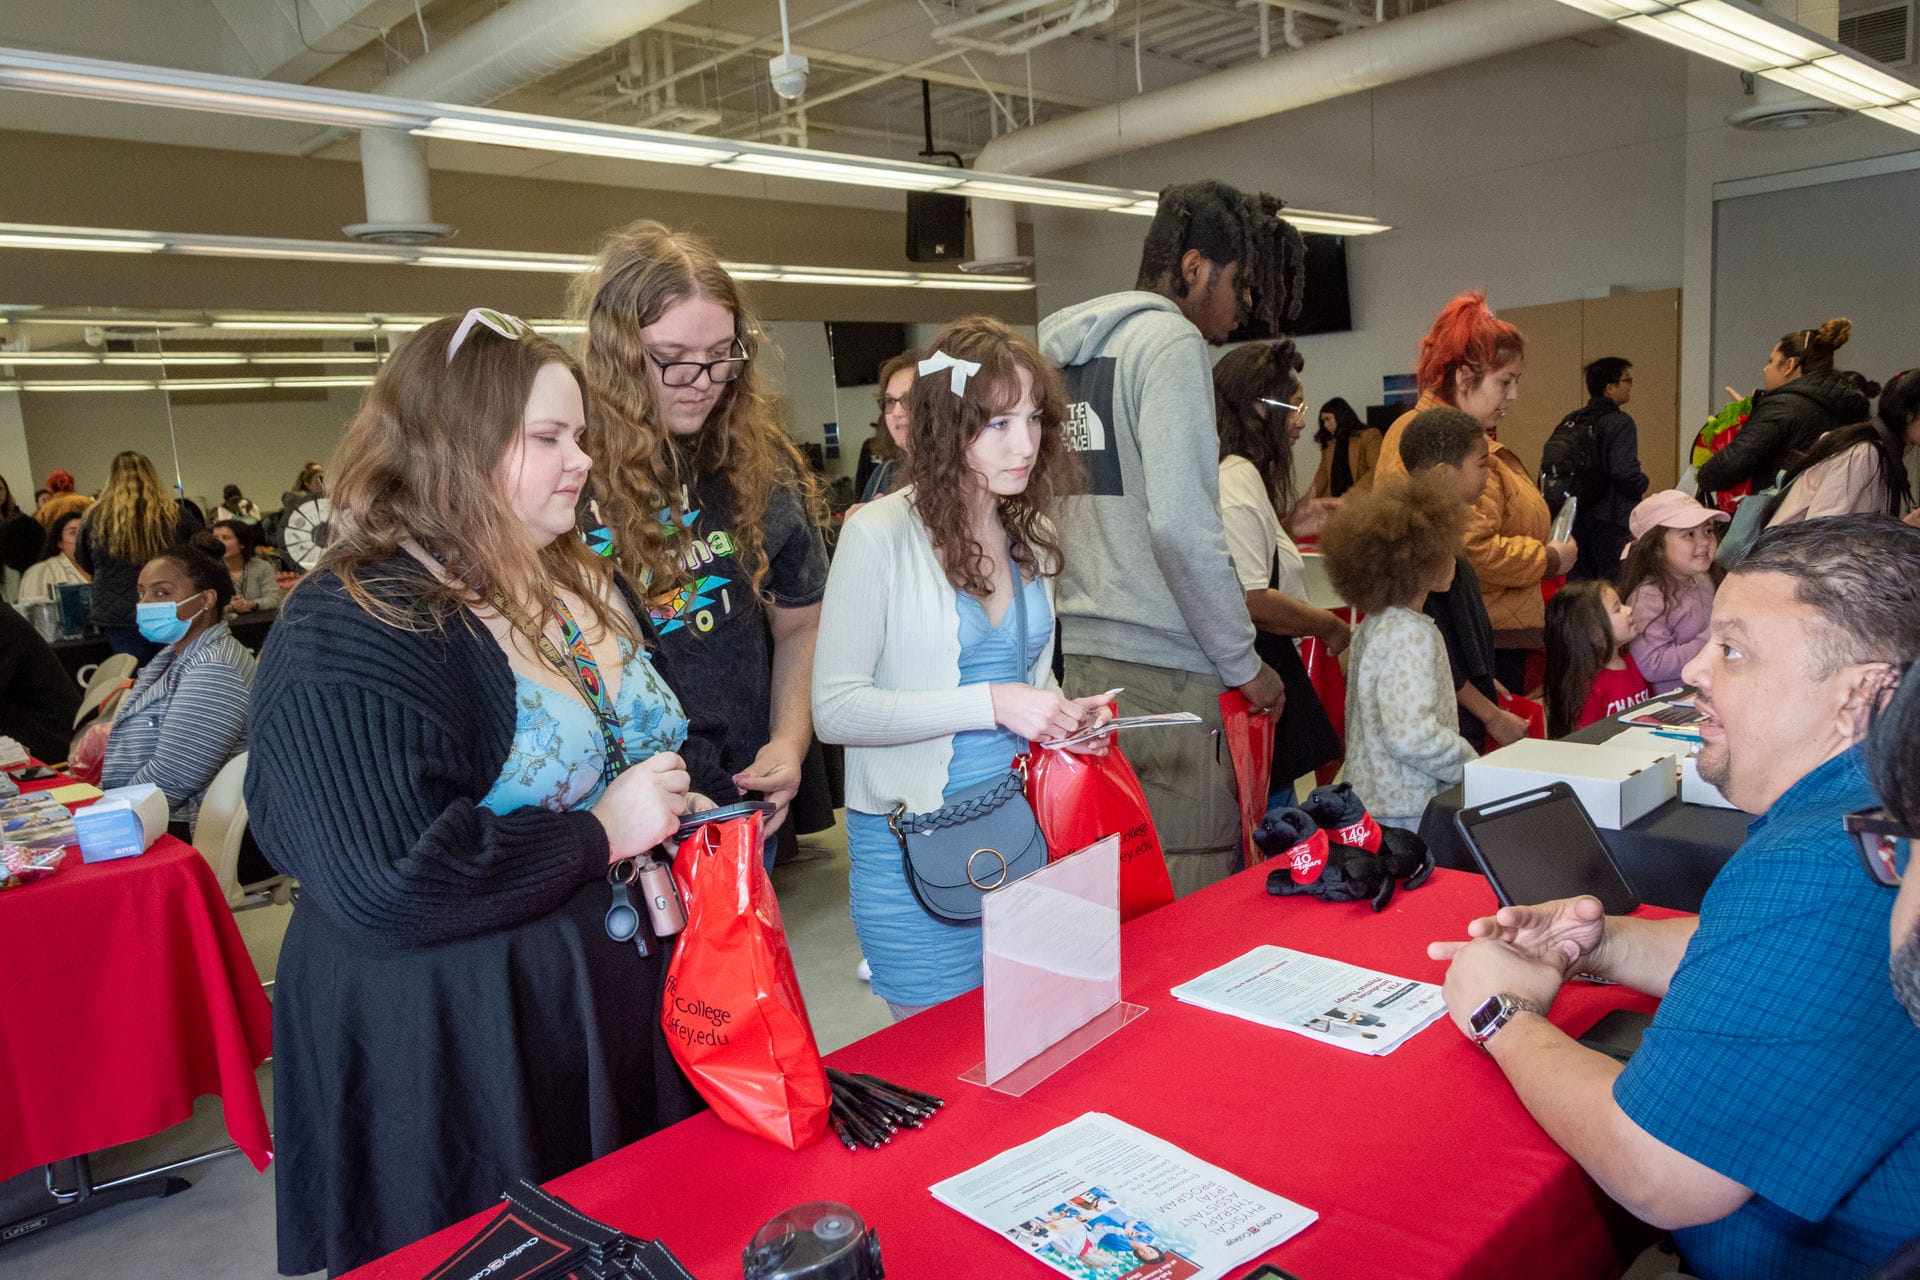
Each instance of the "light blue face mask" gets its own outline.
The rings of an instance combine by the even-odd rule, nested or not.
[[[138,603],[136,610],[137,625],[142,636],[152,642],[164,645],[175,643],[186,635],[195,619],[204,611],[204,605],[187,618],[177,617],[178,603],[161,601]]]

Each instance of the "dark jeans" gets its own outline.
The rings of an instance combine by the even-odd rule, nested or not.
[[[1596,523],[1589,525],[1576,521],[1574,533],[1579,549],[1575,564],[1567,575],[1570,580],[1608,580],[1618,576],[1622,556],[1630,540],[1630,530],[1624,525]]]
[[[113,653],[126,653],[135,656],[138,663],[143,665],[159,653],[163,647],[145,638],[136,626],[102,627],[103,633]]]
[[[1500,648],[1494,652],[1495,679],[1510,692],[1524,697],[1528,687],[1526,671],[1529,654],[1536,650]]]

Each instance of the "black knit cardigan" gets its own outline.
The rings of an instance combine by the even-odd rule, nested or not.
[[[504,653],[487,631],[463,613],[441,626],[409,631],[379,621],[351,599],[335,574],[314,574],[290,594],[266,643],[254,683],[246,790],[251,829],[267,857],[337,922],[386,946],[422,945],[485,932],[538,918],[560,907],[586,881],[605,874],[609,850],[604,828],[588,811],[553,812],[533,807],[498,815],[480,806],[508,758],[516,721],[515,680]],[[718,725],[695,723],[683,748],[695,789],[724,804],[738,794],[720,762]],[[383,599],[414,599],[428,577],[424,568],[405,555],[366,566],[363,577]],[[623,579],[616,580],[664,678],[673,683],[643,606]]]

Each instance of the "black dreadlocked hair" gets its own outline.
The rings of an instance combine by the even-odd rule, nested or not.
[[[1277,216],[1284,203],[1266,192],[1249,196],[1215,179],[1196,182],[1169,186],[1160,191],[1158,208],[1143,245],[1137,288],[1151,290],[1171,289],[1174,297],[1185,297],[1186,282],[1178,267],[1185,252],[1192,248],[1217,265],[1240,263],[1240,280],[1251,292],[1253,303],[1250,320],[1258,321],[1269,333],[1281,333],[1298,316],[1304,291],[1305,244],[1298,230]]]

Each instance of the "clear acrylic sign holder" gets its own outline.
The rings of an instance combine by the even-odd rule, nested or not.
[[[962,1075],[961,1080],[1019,1097],[1146,1011],[1145,1007],[1120,1000],[1119,842],[1111,836],[985,896],[983,918],[983,996],[986,1061]]]

